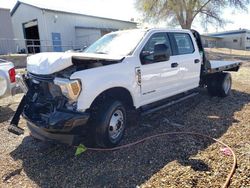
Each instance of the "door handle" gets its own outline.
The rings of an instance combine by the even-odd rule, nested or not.
[[[171,66],[173,68],[178,67],[179,64],[177,63],[172,63]]]
[[[194,62],[195,64],[200,63],[200,60],[199,59],[195,59]]]

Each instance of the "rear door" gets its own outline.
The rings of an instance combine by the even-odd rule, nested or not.
[[[195,88],[199,86],[200,77],[201,63],[201,58],[197,45],[195,44],[195,40],[193,36],[186,32],[170,32],[169,35],[170,36],[171,44],[173,47],[173,60],[178,63],[178,69],[180,77],[177,81],[181,83],[179,92],[181,92],[189,90]]]

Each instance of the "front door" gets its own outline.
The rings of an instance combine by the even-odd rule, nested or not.
[[[143,105],[171,96],[175,94],[179,91],[181,82],[180,81],[180,76],[177,64],[174,57],[170,55],[170,59],[167,61],[154,62],[154,48],[157,43],[164,44],[171,50],[170,54],[172,54],[172,51],[168,35],[164,32],[158,32],[160,33],[155,33],[151,36],[141,52],[140,58],[141,62],[141,96],[142,102],[141,100],[141,105]]]

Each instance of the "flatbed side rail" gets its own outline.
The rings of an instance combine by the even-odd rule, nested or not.
[[[208,68],[203,72],[206,74],[211,74],[224,71],[232,71],[237,72],[242,64],[242,62],[235,62],[235,63],[227,65],[223,65],[218,67],[214,67]]]

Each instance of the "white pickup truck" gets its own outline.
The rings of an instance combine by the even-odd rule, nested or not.
[[[114,147],[122,140],[127,123],[128,112],[139,112],[143,114],[151,113],[195,95],[197,87],[207,87],[209,93],[213,96],[225,97],[230,93],[232,80],[230,74],[223,71],[238,71],[241,62],[217,61],[209,61],[206,57],[201,41],[199,33],[193,30],[143,29],[135,29],[115,32],[105,35],[81,53],[42,53],[28,57],[27,62],[28,73],[23,76],[23,81],[20,85],[27,91],[11,123],[9,131],[19,135],[23,131],[18,127],[19,113],[27,120],[27,125],[34,137],[44,140],[58,141],[69,144],[75,144],[84,138],[92,139],[96,145],[103,147]]]
[[[14,66],[12,62],[10,62],[0,59],[0,98],[2,98],[13,95],[16,93],[16,81],[15,77],[16,75]]]

